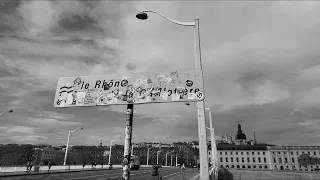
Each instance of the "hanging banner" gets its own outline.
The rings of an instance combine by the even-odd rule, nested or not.
[[[68,107],[87,106],[118,105],[135,104],[158,103],[185,102],[204,100],[203,82],[200,69],[193,69],[191,70],[181,70],[166,72],[157,72],[137,73],[119,74],[101,75],[72,77],[62,77],[58,80],[54,103],[54,107]]]

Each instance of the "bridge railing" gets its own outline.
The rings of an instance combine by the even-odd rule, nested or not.
[[[91,169],[92,169],[92,165],[88,164],[83,169],[83,165],[65,165],[67,166],[59,165],[55,165],[51,166],[50,171],[55,170],[55,171],[59,170],[63,171],[72,170]],[[24,172],[28,169],[27,168],[26,166],[14,166],[10,167],[0,167],[0,173],[11,172]],[[34,166],[32,167],[32,171],[48,171],[48,166],[44,165],[39,166],[38,164],[38,166]],[[97,165],[93,168],[100,169],[109,169],[109,165],[103,165],[103,168],[101,165]],[[122,165],[113,165],[113,168],[122,168]],[[140,166],[145,168],[148,167],[152,167],[152,165],[142,165]],[[172,166],[161,166],[167,168]]]

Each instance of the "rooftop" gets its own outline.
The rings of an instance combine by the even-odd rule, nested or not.
[[[217,144],[217,150],[267,150],[267,148],[269,144],[263,144],[247,145],[242,145],[226,144]]]
[[[269,150],[320,150],[320,146],[271,146],[273,147],[268,147]]]

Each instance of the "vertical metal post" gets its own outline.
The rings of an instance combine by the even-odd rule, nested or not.
[[[176,167],[178,163],[178,157],[176,153]]]
[[[214,175],[216,178],[218,174],[217,173],[218,164],[217,161],[218,160],[217,155],[217,150],[215,138],[214,133],[213,123],[211,107],[207,108],[208,111],[209,109],[209,119],[210,127],[211,143],[211,160],[212,168],[214,171]]]
[[[131,143],[132,137],[132,130],[133,112],[133,104],[129,104],[127,105],[126,120],[125,137],[124,154],[124,160],[127,156],[128,163],[124,164],[123,172],[123,176],[124,180],[129,180],[130,178],[130,168],[129,166],[131,161],[130,152]]]
[[[158,155],[159,157],[159,151],[157,151],[157,164],[159,164],[158,161],[158,157],[159,159]]]
[[[167,157],[168,153],[166,153],[166,157],[165,166],[167,166]]]
[[[134,145],[132,143],[131,150],[131,156],[133,156],[133,151]]]
[[[205,114],[205,105],[204,100],[197,102],[198,114],[198,124],[199,144],[200,165],[200,180],[208,180],[209,178],[208,158],[207,139],[206,129]],[[195,19],[194,35],[195,43],[195,68],[199,68],[202,70],[201,54],[200,41],[199,23],[199,19]],[[201,74],[203,80],[204,80],[203,75],[203,71]],[[202,90],[205,90],[204,86]],[[201,93],[205,94],[205,91]]]
[[[111,163],[111,156],[112,148],[112,144],[113,140],[112,139],[110,145],[109,150],[110,148],[109,153],[109,161],[108,159],[109,163],[108,161],[109,166]]]
[[[173,162],[173,155],[171,155],[171,165],[170,163],[171,167],[173,164],[172,160]]]
[[[69,143],[71,131],[69,131],[68,136],[66,148],[64,160],[64,164],[62,165],[66,165],[67,156]]]
[[[148,148],[147,153],[147,165],[149,165],[149,152],[150,148]]]

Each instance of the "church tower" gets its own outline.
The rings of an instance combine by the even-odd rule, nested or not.
[[[255,129],[253,129],[253,137],[254,135],[253,139],[254,137],[253,141],[254,145],[257,144],[255,132]]]
[[[241,128],[241,126],[239,122],[238,125],[238,129],[237,133],[235,137],[236,144],[238,145],[242,145],[246,143],[246,136],[243,132]]]

